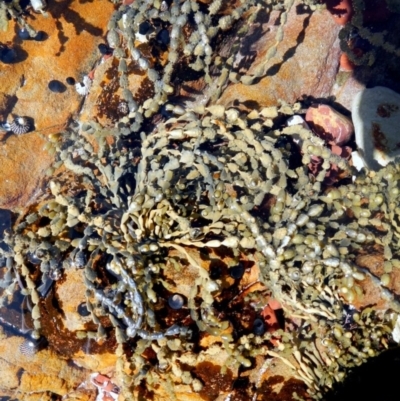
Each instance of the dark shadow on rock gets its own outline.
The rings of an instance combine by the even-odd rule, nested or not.
[[[54,2],[50,3],[47,10],[52,16],[56,21],[56,26],[58,30],[58,35],[60,42],[60,48],[56,55],[59,56],[65,49],[65,44],[69,39],[64,33],[64,32],[60,18],[63,17],[67,23],[71,23],[74,27],[76,34],[79,35],[83,32],[87,32],[91,35],[95,36],[99,36],[103,35],[103,30],[93,25],[85,20],[84,16],[79,14],[74,10],[73,11],[70,7],[73,1],[74,0],[64,0],[66,1]],[[81,0],[80,3],[85,3],[89,1],[83,1]]]
[[[9,210],[5,209],[0,209],[0,248],[5,250],[7,248],[3,241],[4,237],[4,233],[6,229],[7,230],[11,229],[11,213]]]
[[[68,36],[65,35],[64,32],[62,24],[59,20],[56,20],[55,23],[58,31],[57,35],[60,42],[60,47],[57,53],[54,55],[58,56],[62,55],[61,54],[65,49],[65,44],[68,40],[69,39]]]
[[[270,19],[270,14],[263,7],[258,13],[256,18],[250,27],[248,33],[243,37],[238,45],[237,56],[233,65],[235,72],[243,72],[247,71],[251,66],[255,60],[257,56],[257,52],[255,48],[255,44],[260,41],[260,39],[266,35],[269,29],[270,28],[264,29],[262,27],[269,23]],[[233,38],[236,38],[233,34]]]
[[[382,21],[371,21],[363,24],[364,31],[361,36],[359,28],[350,23],[341,29],[339,36],[341,41],[340,45],[342,50],[349,55],[358,58],[361,65],[356,65],[352,75],[354,79],[369,88],[377,86],[385,86],[400,93],[400,69],[398,68],[400,61],[400,57],[397,52],[400,47],[400,26],[399,22],[400,14],[394,12],[388,15],[386,19]],[[371,55],[370,62],[361,62],[362,58],[366,58],[369,53]],[[387,45],[392,46],[394,51],[384,50]],[[380,44],[380,40],[375,39],[381,36],[383,37],[383,44]],[[370,3],[366,2],[367,8]],[[366,38],[367,31],[369,38]]]
[[[253,100],[249,100],[242,102],[237,101],[239,100],[235,100],[233,105],[238,108],[241,104],[242,105],[249,110],[259,110],[260,108],[260,106],[258,102]]]
[[[17,96],[13,95],[5,95],[5,105],[3,109],[1,110],[1,114],[2,118],[6,118],[11,112],[14,108],[18,100]]]
[[[5,46],[0,44],[0,62],[1,62],[5,64],[15,64],[23,61],[27,59],[28,55],[28,53],[24,50],[18,46],[12,47]]]
[[[14,45],[20,46],[26,41],[33,41],[42,42],[48,39],[49,35],[45,32],[41,30],[37,31],[35,36],[31,37],[28,31],[28,30],[25,29],[16,24],[14,28],[15,35],[12,41]]]
[[[398,376],[400,369],[400,348],[397,347],[393,349],[385,352],[379,356],[371,359],[359,367],[354,368],[343,383],[336,385],[334,389],[324,396],[324,401],[352,401],[357,400],[380,401],[399,401]]]
[[[272,76],[277,74],[284,63],[294,56],[299,45],[304,42],[306,30],[309,25],[311,16],[311,14],[309,14],[303,21],[303,27],[296,40],[296,44],[285,52],[282,58],[282,61],[271,66],[266,72],[265,76]]]

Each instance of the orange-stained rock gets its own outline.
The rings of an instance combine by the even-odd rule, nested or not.
[[[88,73],[99,56],[97,45],[104,40],[108,20],[113,10],[113,4],[106,0],[97,0],[96,2],[64,1],[56,2],[51,0],[47,9],[48,17],[31,12],[25,20],[38,31],[43,31],[45,35],[42,41],[20,39],[17,33],[20,28],[11,20],[7,31],[1,33],[1,41],[16,49],[18,57],[14,64],[1,64],[0,111],[0,121],[12,122],[12,114],[33,119],[34,129],[45,135],[62,130],[71,115],[77,112],[82,100],[73,86],[68,85],[65,80],[68,76],[80,81]],[[13,209],[25,206],[39,189],[41,180],[52,159],[43,149],[46,140],[33,133],[29,133],[17,139],[12,135],[4,139],[1,145],[0,162],[2,169],[0,181],[0,207]],[[65,91],[61,93],[52,92],[48,87],[50,80],[57,80],[65,84]]]
[[[85,100],[80,116],[80,121],[85,122],[95,120],[105,126],[112,124],[128,114],[128,112],[123,112],[122,104],[126,103],[122,94],[123,91],[119,83],[118,59],[108,55],[103,57],[100,64],[90,73],[93,80],[89,93]],[[128,87],[136,101],[141,104],[153,95],[153,84],[149,81],[145,72],[141,70],[136,62],[132,61],[127,61],[127,67]],[[144,56],[152,63],[152,56],[145,45],[138,45]]]
[[[6,112],[30,117],[34,119],[36,131],[46,129],[52,126],[65,124],[70,115],[76,112],[82,99],[77,93],[74,86],[70,86],[65,81],[67,77],[73,77],[77,82],[91,70],[93,64],[99,57],[97,45],[103,42],[108,20],[113,9],[113,5],[108,0],[99,0],[95,2],[85,2],[75,1],[49,2],[47,10],[48,16],[32,13],[27,18],[27,22],[37,30],[45,33],[46,39],[41,41],[31,40],[21,40],[16,33],[20,28],[12,22],[7,31],[2,33],[2,42],[12,43],[21,55],[20,60],[13,64],[2,64],[2,80],[1,93],[9,97],[15,97]],[[63,93],[54,93],[48,87],[50,80],[59,80],[67,87]]]
[[[22,208],[27,206],[35,200],[35,198],[43,192],[43,180],[45,176],[45,172],[52,163],[53,158],[44,148],[47,142],[39,133],[33,132],[18,136],[11,134],[5,134],[1,135],[2,139],[0,145],[0,163],[1,167],[0,184],[0,208],[11,209]]]
[[[107,374],[115,370],[115,365],[117,361],[117,357],[115,353],[89,354],[81,350],[74,355],[73,360],[76,365],[89,370],[93,372],[100,372],[103,374]]]
[[[96,397],[96,393],[95,393],[92,388],[91,390],[84,388],[81,387],[69,393],[63,397],[63,401],[95,401]]]
[[[244,103],[251,107],[276,105],[280,99],[292,104],[305,95],[312,96],[316,98],[328,96],[333,86],[337,70],[340,52],[338,34],[340,27],[336,25],[326,10],[312,13],[298,13],[299,8],[296,2],[291,9],[284,30],[284,40],[278,44],[276,55],[269,60],[266,65],[267,75],[254,85],[245,85],[241,83],[229,85],[223,93],[218,103],[228,106]],[[255,60],[251,64],[248,74],[252,74],[265,60],[265,56],[270,47],[276,42],[275,37],[278,27],[276,22],[279,16],[279,12],[273,12],[269,15],[266,15],[260,23],[254,23],[248,34],[252,41],[247,50],[249,54],[243,54],[241,64],[255,56]],[[265,34],[257,36],[257,31]]]
[[[86,287],[84,283],[84,274],[82,269],[72,269],[65,271],[63,282],[56,286],[57,298],[63,310],[63,322],[66,329],[72,331],[85,330],[85,324],[92,321],[91,315],[87,316],[81,316],[78,312],[78,307],[81,303],[86,302],[85,291],[86,291]]]
[[[53,352],[47,348],[42,350],[31,356],[24,355],[19,350],[20,345],[25,341],[22,337],[6,337],[2,335],[0,341],[0,366],[1,370],[0,381],[0,395],[11,395],[20,399],[31,401],[40,399],[44,401],[51,400],[51,393],[63,396],[73,391],[83,382],[88,378],[89,372],[68,363],[68,361],[61,359]]]

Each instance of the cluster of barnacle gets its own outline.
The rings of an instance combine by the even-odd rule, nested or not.
[[[238,343],[226,330],[233,324],[229,319],[221,320],[214,300],[221,290],[219,282],[191,256],[188,246],[205,252],[211,248],[230,249],[236,255],[253,250],[261,272],[260,279],[283,306],[287,321],[297,320],[297,329],[289,335],[283,332],[278,350],[293,350],[298,363],[297,372],[318,398],[320,390],[343,378],[346,369],[380,352],[387,344],[391,326],[389,316],[379,316],[370,311],[347,313],[351,304],[362,292],[359,282],[369,273],[357,267],[353,259],[362,246],[383,245],[388,261],[398,248],[395,242],[399,167],[391,165],[375,175],[359,176],[354,183],[324,190],[324,178],[332,163],[350,172],[346,162],[333,155],[320,139],[301,126],[273,130],[274,118],[292,111],[287,105],[254,111],[247,115],[234,108],[213,105],[181,113],[156,126],[151,133],[140,133],[140,162],[135,165],[135,151],[130,144],[130,135],[123,134],[120,128],[105,129],[95,122],[70,129],[63,139],[53,136],[51,146],[60,157],[55,167],[63,165],[75,175],[73,188],[63,185],[64,175],[51,179],[49,199],[15,225],[14,234],[8,237],[7,264],[2,284],[10,295],[17,284],[32,303],[33,338],[40,338],[40,301],[66,269],[83,269],[87,291],[87,308],[99,329],[92,336],[100,341],[110,334],[102,325],[100,317],[107,316],[114,328],[122,359],[124,344],[131,344],[132,339],[139,338],[131,362],[137,369],[135,383],[147,376],[150,387],[158,373],[139,368],[144,359],[142,350],[150,346],[156,353],[160,366],[171,364],[195,388],[201,389],[200,381],[184,371],[177,355],[192,347],[192,340],[168,340],[168,337],[189,335],[187,326],[167,325],[154,313],[159,291],[154,286],[170,287],[163,276],[170,249],[177,250],[198,273],[186,300],[190,318],[200,332],[221,337],[230,358],[229,363],[250,367],[255,354],[278,355],[271,350],[270,333],[241,336]],[[299,145],[303,161],[292,163],[277,139],[283,135]],[[309,177],[307,165],[312,156],[323,157],[322,170],[316,177]],[[133,384],[121,368],[121,382]],[[388,286],[387,277],[382,276],[382,286]],[[392,299],[393,310],[399,308]]]

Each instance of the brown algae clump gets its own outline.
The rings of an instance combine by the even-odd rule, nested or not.
[[[361,282],[367,277],[379,280],[356,265],[355,258],[361,247],[382,245],[388,258],[396,252],[396,243],[390,240],[395,230],[396,196],[399,168],[393,164],[371,177],[367,175],[358,177],[354,183],[325,191],[321,183],[331,163],[342,163],[341,168],[346,169],[345,161],[339,160],[309,131],[297,125],[278,131],[264,128],[264,111],[251,113],[251,118],[235,109],[211,106],[200,115],[190,110],[159,124],[149,134],[141,133],[140,163],[132,163],[133,151],[117,129],[104,129],[94,123],[87,127],[85,136],[71,130],[64,135],[64,140],[53,144],[64,166],[75,175],[75,189],[63,186],[63,176],[51,180],[49,197],[36,212],[26,216],[7,239],[9,249],[5,288],[23,277],[24,293],[33,301],[32,318],[35,329],[40,334],[40,298],[46,296],[44,289],[70,269],[83,269],[87,291],[87,308],[98,328],[95,337],[98,341],[113,334],[120,344],[136,344],[134,357],[128,357],[134,369],[138,368],[148,346],[157,351],[157,366],[171,366],[185,373],[185,366],[176,361],[193,347],[193,331],[223,337],[230,367],[250,366],[255,355],[274,356],[280,349],[293,350],[295,371],[317,398],[320,391],[343,379],[347,368],[360,364],[386,347],[390,338],[391,318],[372,310],[356,311],[352,305],[355,299],[362,296]],[[252,254],[261,271],[260,279],[283,307],[288,325],[293,318],[300,319],[296,332],[281,332],[281,343],[274,352],[270,333],[243,332],[236,341],[228,331],[238,325],[229,314],[223,320],[215,299],[221,296],[221,283],[190,252],[191,247],[207,254],[218,248],[230,250],[237,259],[242,254]],[[197,272],[191,290],[186,295],[190,320],[183,324],[158,317],[157,310],[168,303],[160,298],[160,284],[169,293],[170,287],[164,273],[168,263],[176,263],[168,256],[173,249]],[[309,178],[306,163],[292,166],[277,144],[277,133],[301,138],[303,159],[307,161],[312,144],[321,149],[324,170],[316,177]],[[152,376],[151,370],[137,376],[133,383]],[[167,346],[170,337],[179,340],[179,346]],[[392,298],[391,307],[397,311],[399,305]],[[266,199],[274,198],[273,206],[266,206]],[[103,327],[104,318],[108,319],[111,326]],[[383,226],[384,230],[377,233],[376,224]]]
[[[294,375],[306,384],[311,395],[317,399],[336,382],[343,380],[347,371],[387,348],[399,306],[391,291],[390,263],[395,265],[398,252],[397,231],[400,168],[392,163],[377,173],[365,172],[327,189],[324,179],[333,164],[350,177],[354,173],[345,160],[332,153],[322,140],[300,125],[282,128],[282,121],[301,107],[285,105],[247,112],[214,104],[189,109],[167,102],[175,92],[173,75],[178,65],[202,72],[209,81],[218,34],[231,28],[256,2],[241,2],[237,9],[227,10],[220,0],[206,4],[188,1],[135,1],[116,10],[109,23],[107,42],[118,64],[119,84],[122,89],[123,115],[113,128],[94,122],[73,125],[64,133],[50,138],[49,147],[58,156],[46,199],[20,218],[6,238],[6,262],[1,281],[1,303],[11,303],[18,292],[30,302],[31,338],[39,341],[45,331],[41,323],[49,294],[70,271],[81,271],[86,292],[82,312],[92,320],[89,328],[75,332],[77,339],[93,339],[100,344],[111,338],[117,342],[117,376],[126,399],[133,399],[132,392],[156,392],[161,382],[173,398],[177,385],[184,385],[197,392],[207,391],[207,384],[198,363],[208,366],[214,355],[223,355],[221,376],[234,377],[260,363],[266,368],[271,358],[279,358],[293,368]],[[274,333],[268,332],[260,316],[271,295],[284,309],[284,325]],[[357,257],[366,249],[381,249],[386,262],[384,274],[372,273],[357,264]],[[388,305],[383,312],[361,307],[365,279],[379,288]],[[148,75],[150,98],[136,99],[127,86],[130,68]],[[253,291],[239,287],[248,273],[258,272],[254,282],[260,285]],[[227,81],[232,60],[224,60],[218,83],[219,90]],[[293,2],[268,2],[268,8],[284,6],[282,25]],[[314,156],[322,159],[319,173],[311,175],[308,165]],[[180,286],[170,277],[189,275],[190,286]],[[244,76],[243,83],[250,84],[265,73],[261,69],[253,76]],[[250,398],[258,390],[259,382],[252,382],[246,390]],[[149,48],[167,57],[149,56]],[[279,28],[276,40],[282,40],[283,31]],[[40,350],[28,344],[31,353]],[[205,347],[202,342],[213,338]],[[223,257],[229,255],[229,266]]]

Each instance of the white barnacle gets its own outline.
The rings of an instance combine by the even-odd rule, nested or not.
[[[34,11],[37,12],[43,13],[44,11],[47,6],[47,4],[46,0],[30,0],[31,5]]]
[[[195,13],[194,17],[196,24],[200,25],[201,24],[204,22],[204,14],[200,11],[199,11]]]
[[[187,43],[184,47],[183,50],[183,54],[187,56],[190,56],[192,54],[194,47],[195,46],[191,43]]]
[[[308,210],[307,214],[311,217],[315,217],[319,216],[322,212],[324,208],[323,205],[319,204],[314,204],[316,205],[312,205]]]
[[[218,12],[220,9],[222,4],[222,0],[214,0],[209,6],[209,14],[212,15],[218,13]]]
[[[197,44],[194,49],[194,52],[193,52],[195,56],[203,56],[204,54],[204,44],[200,42],[200,43]]]
[[[235,123],[238,119],[240,114],[238,110],[233,108],[231,108],[226,111],[225,112],[227,120],[231,123]]]
[[[178,17],[180,15],[180,11],[178,6],[174,4],[170,7],[170,9],[171,15],[175,17]]]
[[[300,227],[306,224],[309,220],[309,216],[305,214],[300,214],[297,219],[295,223],[296,225]]]
[[[177,52],[175,51],[170,51],[168,55],[168,60],[172,63],[176,63],[178,59],[179,56]]]
[[[30,130],[30,124],[27,118],[25,117],[19,117],[17,116],[9,126],[11,131],[16,134],[19,135],[26,133]]]
[[[90,78],[88,76],[84,76],[82,82],[79,82],[75,84],[75,88],[78,94],[82,95],[83,96],[87,95],[89,93],[92,82]]]
[[[226,246],[230,248],[237,248],[239,245],[239,239],[236,237],[229,237],[222,241],[222,245]]]
[[[170,85],[166,83],[165,82],[162,88],[164,92],[170,94],[174,92],[174,88]]]
[[[119,60],[119,64],[118,68],[119,72],[121,72],[126,73],[127,71],[127,67],[126,60],[122,58]]]

